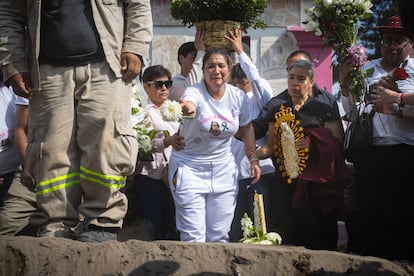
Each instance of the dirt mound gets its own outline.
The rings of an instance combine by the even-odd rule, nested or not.
[[[154,241],[130,240],[122,242],[112,241],[101,243],[85,243],[59,238],[37,238],[25,236],[13,237],[4,237],[0,238],[0,275],[153,275],[285,275],[414,275],[414,267],[373,257],[363,257],[337,252],[308,250],[302,247],[251,245],[236,243],[223,244],[213,243],[190,243],[171,241]]]

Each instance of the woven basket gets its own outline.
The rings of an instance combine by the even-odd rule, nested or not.
[[[237,29],[241,29],[241,24],[235,21],[225,20],[213,20],[211,21],[202,21],[197,24],[197,28],[202,28],[204,31],[204,43],[207,50],[214,48],[219,48],[228,50],[232,50],[232,44],[223,37],[228,34],[229,31],[233,31]]]

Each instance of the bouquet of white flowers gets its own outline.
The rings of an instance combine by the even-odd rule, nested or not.
[[[138,159],[142,161],[153,161],[152,150],[152,140],[157,132],[158,131],[152,128],[152,124],[148,114],[143,107],[140,99],[138,95],[139,91],[136,84],[134,85],[132,90],[131,97],[131,114],[132,128],[136,131],[139,148]]]
[[[138,159],[142,161],[154,161],[152,154],[153,147],[152,142],[157,132],[163,131],[166,138],[170,135],[168,131],[164,130],[158,130],[153,128],[150,116],[142,106],[142,104],[138,95],[139,91],[135,85],[132,91],[131,97],[132,117],[132,125],[137,134],[137,138],[139,146]],[[161,107],[160,110],[163,120],[168,121],[176,121],[181,122],[182,118],[182,114],[181,107],[179,103],[175,101],[166,100]]]
[[[337,64],[342,64],[347,58],[351,58],[354,66],[358,69],[353,72],[349,77],[346,85],[349,89],[354,100],[359,100],[365,91],[364,79],[368,76],[361,69],[366,60],[365,49],[360,45],[356,46],[359,20],[370,17],[372,13],[371,9],[372,5],[371,1],[367,0],[314,0],[313,7],[304,10],[308,18],[304,23],[306,31],[313,32],[318,36],[322,37],[325,46],[329,46],[333,48]]]

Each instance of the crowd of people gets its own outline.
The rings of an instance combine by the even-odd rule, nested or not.
[[[277,94],[260,74],[251,57],[249,47],[242,42],[242,31],[234,30],[225,37],[232,45],[235,59],[224,49],[205,49],[202,29],[196,29],[195,41],[179,46],[177,57],[181,70],[175,77],[162,65],[149,65],[149,44],[152,38],[152,23],[149,0],[133,5],[124,4],[110,9],[102,2],[76,1],[66,5],[50,2],[37,6],[11,0],[0,2],[0,35],[0,46],[1,87],[0,156],[0,234],[68,238],[86,242],[115,241],[129,211],[152,225],[152,239],[169,239],[193,242],[238,242],[243,236],[241,220],[245,213],[254,218],[253,197],[256,192],[263,194],[268,231],[280,233],[283,244],[303,246],[312,249],[337,250],[338,220],[345,220],[349,231],[348,250],[353,253],[395,259],[414,259],[411,247],[414,242],[408,222],[412,217],[411,208],[414,201],[414,189],[410,182],[410,158],[414,153],[414,92],[414,60],[408,56],[413,47],[413,34],[407,31],[398,16],[390,17],[379,29],[381,36],[381,58],[367,62],[363,68],[375,72],[366,79],[367,84],[379,83],[367,99],[354,102],[346,85],[347,75],[354,70],[350,62],[342,64],[339,73],[342,105],[348,115],[362,105],[366,111],[375,110],[373,120],[373,144],[350,166],[343,154],[344,128],[337,101],[331,93],[319,88],[314,81],[315,71],[312,57],[305,51],[294,51],[287,59],[287,90]],[[152,129],[158,130],[152,141],[151,160],[139,160],[137,136],[131,126],[131,99],[132,83],[139,80],[148,98],[144,108]],[[290,168],[280,155],[287,147],[277,135],[286,127],[285,115],[291,123],[294,154],[298,152],[303,163],[299,174],[290,178]],[[184,116],[182,121],[168,121],[161,115],[161,107],[168,100],[178,101]],[[351,185],[358,208],[347,213],[344,191]],[[391,73],[401,67],[407,74],[406,79],[394,80]],[[77,36],[77,45],[66,42]],[[133,189],[124,189],[128,179]],[[163,174],[168,165],[168,174],[165,181]],[[17,18],[17,13],[31,19]]]

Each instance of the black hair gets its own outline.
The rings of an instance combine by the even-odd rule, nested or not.
[[[302,50],[296,50],[294,51],[288,56],[286,60],[288,64],[288,62],[289,60],[296,56],[301,55],[305,57],[309,62],[312,62],[312,58],[309,52]]]
[[[203,58],[203,63],[202,68],[204,69],[206,61],[214,54],[218,54],[223,56],[225,59],[230,69],[232,68],[233,64],[231,59],[228,53],[225,49],[213,48],[206,52]]]
[[[167,76],[169,81],[170,79],[171,81],[172,76],[170,71],[166,68],[161,65],[156,65],[146,68],[145,70],[142,77],[142,80],[144,83],[147,82],[154,80],[156,78]]]
[[[178,57],[177,55],[178,62],[181,66],[180,57],[181,56],[182,56],[186,57],[189,53],[196,52],[197,52],[197,48],[196,50],[194,42],[185,42],[179,47],[178,52]]]
[[[233,66],[231,74],[231,79],[235,79],[239,80],[247,78],[247,77],[245,73],[241,67],[241,66],[238,62],[237,64]]]

